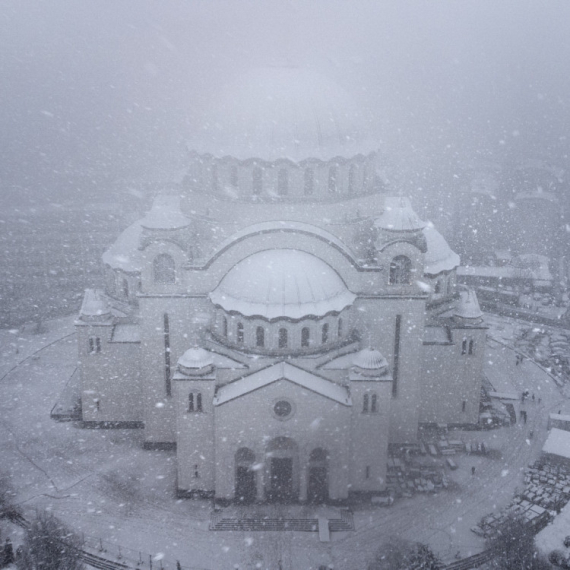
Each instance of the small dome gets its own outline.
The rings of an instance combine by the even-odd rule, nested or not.
[[[231,156],[238,159],[257,158],[270,161],[286,158],[295,161],[311,158],[328,160],[336,156],[349,158],[359,154],[369,154],[378,149],[378,145],[368,133],[367,122],[361,115],[360,106],[355,104],[339,85],[316,71],[292,67],[280,67],[276,66],[252,70],[241,74],[238,79],[221,91],[221,95],[214,100],[210,110],[204,113],[205,119],[202,129],[198,130],[194,140],[189,141],[189,147],[201,154],[208,153],[216,157]]]
[[[245,316],[258,316],[268,319],[287,317],[295,320],[310,316],[321,317],[332,312],[340,312],[352,304],[357,296],[349,291],[341,278],[330,266],[320,259],[304,251],[285,249],[260,251],[241,261],[230,270],[210,296],[212,302],[227,311],[234,311]]]
[[[428,223],[423,230],[424,235],[426,239],[427,249],[424,260],[424,273],[428,275],[436,275],[443,271],[449,271],[456,268],[460,265],[460,257],[450,247],[443,236],[439,233],[431,223]]]
[[[213,364],[213,358],[211,352],[199,347],[194,347],[186,351],[178,361],[180,367],[192,370],[202,369]]]
[[[387,361],[379,351],[374,349],[367,348],[358,352],[355,356],[352,362],[354,366],[366,370],[380,370],[388,367]]]
[[[482,318],[483,314],[480,308],[476,294],[472,288],[465,291],[461,291],[459,300],[458,301],[454,313],[454,317],[459,317],[463,319],[474,320]]]
[[[83,320],[105,320],[111,317],[111,310],[106,300],[103,295],[102,291],[95,289],[86,289],[82,304],[80,311],[80,318]]]
[[[426,225],[413,210],[409,199],[405,197],[385,197],[384,212],[376,219],[374,225],[378,228],[391,231],[415,231],[422,230]]]

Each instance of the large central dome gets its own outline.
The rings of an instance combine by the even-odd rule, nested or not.
[[[268,319],[282,318],[299,319],[308,316],[321,317],[332,312],[339,312],[352,304],[356,296],[350,292],[338,274],[327,264],[315,256],[299,250],[280,249],[263,251],[252,255],[240,262],[230,270],[210,296],[213,303],[220,306],[226,311],[234,311],[245,316],[259,316]]]
[[[269,161],[284,158],[297,161],[308,158],[327,160],[335,156],[350,157],[375,151],[377,147],[368,132],[368,127],[358,107],[339,85],[319,73],[310,70],[288,67],[274,67],[255,70],[242,74],[236,82],[225,89],[213,103],[209,112],[205,114],[202,129],[190,143],[191,149],[201,153],[210,153],[216,157],[231,156],[238,159],[257,158]]]

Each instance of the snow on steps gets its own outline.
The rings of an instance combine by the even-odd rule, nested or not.
[[[240,519],[234,518],[222,518],[221,513],[213,513],[211,519],[209,530],[220,531],[240,531],[244,532],[265,531],[282,531],[315,532],[319,531],[319,518],[274,518],[264,517],[244,518]],[[354,523],[352,513],[347,510],[342,510],[340,518],[334,518],[328,519],[330,532],[354,531]]]

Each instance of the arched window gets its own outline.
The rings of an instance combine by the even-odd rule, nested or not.
[[[228,321],[226,317],[223,317],[222,326],[223,332],[223,336],[227,338],[228,334]]]
[[[253,195],[261,195],[263,187],[262,175],[263,175],[261,167],[257,166],[253,168],[252,175],[252,191]]]
[[[364,413],[368,413],[369,409],[369,396],[368,394],[364,394],[363,399],[363,403],[362,412]]]
[[[239,322],[237,324],[237,342],[241,344],[244,343],[244,327],[243,323]]]
[[[127,300],[129,296],[129,288],[128,281],[125,279],[123,279],[122,283],[123,295]]]
[[[356,181],[356,165],[352,164],[349,169],[348,174],[348,193],[352,195],[355,191]]]
[[[378,409],[377,408],[377,393],[376,395],[375,393],[371,395],[371,404],[370,409],[371,413],[377,413]]]
[[[328,189],[330,193],[336,193],[338,190],[338,166],[333,165],[329,167],[328,185]]]
[[[90,337],[89,340],[89,352],[92,354],[100,353],[101,351],[101,341],[100,337]]]
[[[158,283],[175,283],[175,278],[176,276],[174,259],[169,254],[161,254],[156,256],[153,262],[154,276],[154,281]]]
[[[310,330],[308,327],[304,327],[301,332],[301,346],[304,347],[309,347],[310,343]]]
[[[281,348],[286,348],[288,345],[288,332],[286,328],[281,328],[279,329],[278,338],[278,347]]]
[[[287,169],[283,168],[278,171],[278,188],[277,188],[279,196],[286,196],[288,193],[288,173]]]
[[[469,340],[468,349],[468,353],[469,355],[473,355],[474,353],[474,340],[472,339]]]
[[[238,185],[238,168],[236,165],[232,165],[230,169],[230,183],[233,187],[237,187]]]
[[[326,323],[322,326],[322,344],[325,344],[327,341],[328,343],[329,329],[329,325],[330,324]]]
[[[264,327],[260,326],[259,325],[256,329],[256,346],[259,347],[264,347],[265,345],[265,339],[264,341],[265,335],[265,331]]]
[[[390,267],[390,277],[389,275],[390,284],[409,284],[411,281],[411,272],[412,264],[410,259],[405,256],[401,255],[393,258]]]
[[[338,323],[338,337],[341,338],[343,333],[343,322],[342,318],[339,318]]]
[[[467,353],[467,340],[465,337],[462,341],[462,347],[461,354],[464,355]]]
[[[304,172],[304,196],[311,196],[314,192],[314,170],[311,168],[306,168]]]
[[[436,294],[440,294],[441,292],[441,285],[440,281],[436,281],[434,288],[434,293]]]
[[[190,392],[188,398],[188,412],[203,412],[202,401],[202,396],[201,392]]]

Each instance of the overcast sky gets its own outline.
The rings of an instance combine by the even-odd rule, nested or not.
[[[184,163],[184,140],[200,121],[200,113],[215,92],[236,75],[251,67],[284,63],[317,68],[334,78],[372,110],[374,127],[389,159],[408,165],[404,182],[412,189],[423,184],[435,186],[459,163],[476,155],[509,162],[539,156],[566,167],[570,116],[570,2],[566,0],[516,0],[360,1],[306,0],[302,1],[76,0],[0,0],[0,190],[5,198],[21,192],[57,200],[75,191],[108,193],[154,181],[159,184],[178,178]]]

